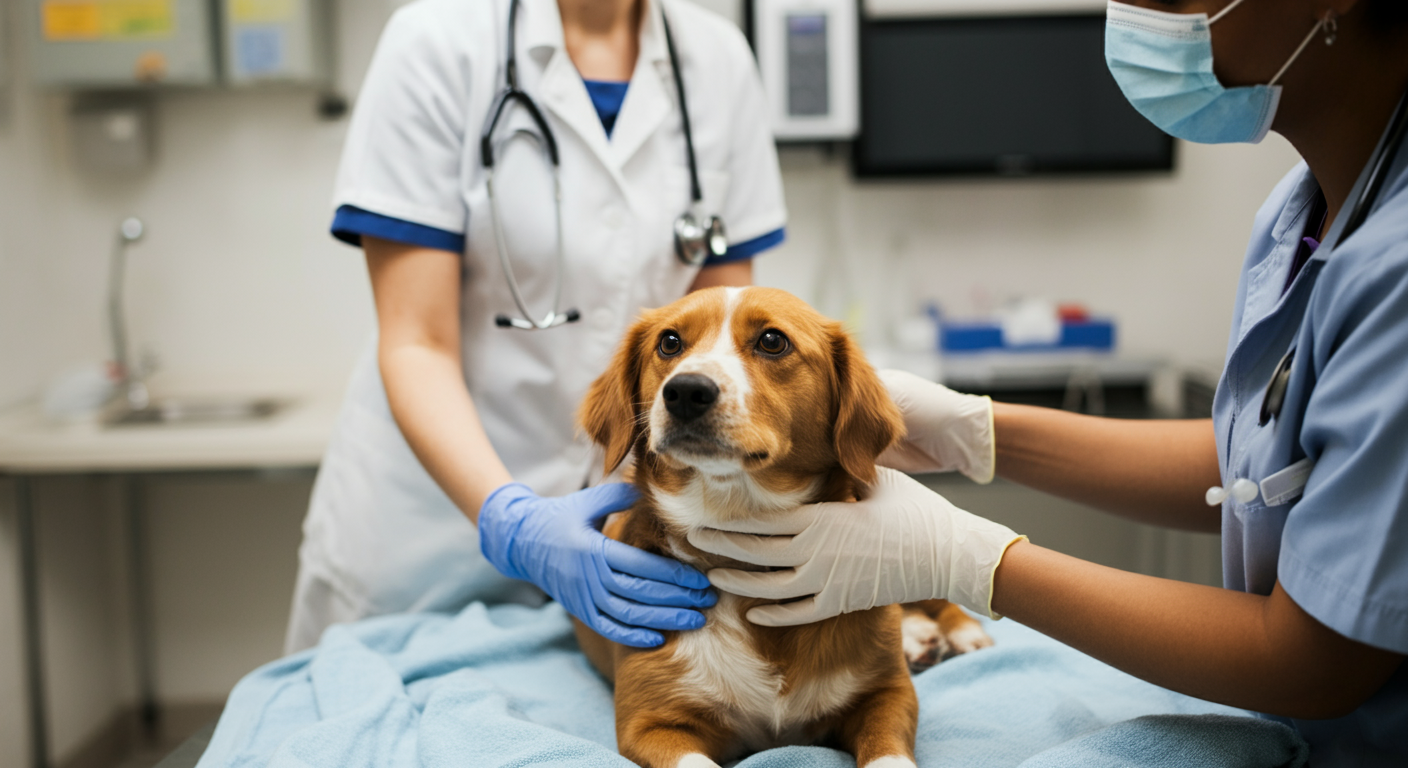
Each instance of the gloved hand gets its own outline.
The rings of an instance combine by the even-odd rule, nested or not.
[[[912,478],[895,470],[881,469],[868,497],[860,502],[810,504],[780,515],[735,526],[743,533],[700,528],[687,534],[690,543],[702,550],[749,563],[786,569],[764,573],[719,568],[709,571],[709,580],[721,590],[747,597],[785,600],[806,597],[795,602],[754,607],[746,615],[751,622],[768,626],[785,626],[814,622],[843,613],[885,605],[929,599],[946,599],[994,619],[990,604],[994,574],[1007,547],[1024,537],[1001,525],[963,511]]]
[[[611,539],[598,532],[595,523],[611,513],[627,508],[639,498],[635,488],[625,483],[604,484],[556,498],[540,498],[522,483],[508,483],[495,490],[483,503],[478,520],[481,552],[503,575],[533,583],[563,605],[566,610],[602,636],[625,645],[650,648],[664,643],[658,630],[683,630],[700,628],[706,623],[703,614],[690,608],[710,607],[718,600],[702,573],[675,560],[661,557]]]
[[[883,370],[877,372],[902,413],[907,430],[907,437],[890,448],[876,460],[879,464],[908,472],[937,472],[958,471],[979,483],[990,483],[995,473],[995,446],[992,403],[989,397],[963,394],[910,373],[897,370]]]

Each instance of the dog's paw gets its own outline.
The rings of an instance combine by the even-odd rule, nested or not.
[[[911,673],[921,672],[935,665],[947,655],[951,649],[937,622],[922,613],[908,613],[903,618],[901,623],[903,650]]]
[[[720,768],[719,765],[707,756],[699,753],[690,753],[683,756],[675,766],[674,768]]]
[[[948,633],[945,639],[951,649],[952,655],[958,655],[989,647],[994,644],[993,640],[988,636],[980,624],[976,622],[965,622]]]

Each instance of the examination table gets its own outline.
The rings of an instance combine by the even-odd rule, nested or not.
[[[500,766],[516,765],[629,766],[616,752],[611,692],[577,648],[567,615],[556,603],[537,608],[472,604],[457,615],[409,615],[382,617],[329,629],[318,647],[260,667],[234,687],[216,730],[199,734],[161,764],[162,768],[190,768],[201,751],[200,768],[223,766]],[[1000,766],[1109,768],[1139,766],[1264,766],[1305,766],[1309,748],[1289,727],[1245,712],[1189,698],[1137,680],[1009,620],[985,623],[997,646],[950,659],[914,678],[922,706],[916,756],[922,768]],[[742,768],[853,768],[849,755],[822,747],[789,747],[754,754],[737,764]]]

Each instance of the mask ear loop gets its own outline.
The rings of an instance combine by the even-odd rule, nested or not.
[[[1210,18],[1208,19],[1207,24],[1210,25],[1221,19],[1224,16],[1241,4],[1245,0],[1234,0],[1234,1]]]
[[[1274,87],[1285,73],[1298,58],[1305,48],[1322,28],[1333,19],[1333,12],[1329,12],[1324,18],[1320,19],[1303,40],[1289,59],[1281,68],[1267,85]],[[1333,40],[1328,33],[1327,40]]]

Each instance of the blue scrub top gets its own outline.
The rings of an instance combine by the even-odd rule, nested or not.
[[[1301,495],[1269,506],[1261,494],[1251,502],[1224,501],[1222,515],[1224,581],[1227,588],[1268,596],[1278,580],[1296,603],[1323,624],[1351,639],[1399,653],[1408,653],[1408,149],[1397,159],[1371,216],[1343,245],[1318,251],[1286,286],[1319,187],[1303,163],[1278,185],[1257,215],[1240,282],[1226,363],[1214,404],[1214,422],[1224,488],[1242,477],[1259,482],[1305,458],[1314,463]],[[1314,766],[1408,766],[1408,664],[1404,664],[1383,688],[1351,715],[1334,720],[1290,721],[1311,744]],[[1294,347],[1289,386],[1280,416],[1264,426],[1258,425],[1264,390],[1279,360]]]

